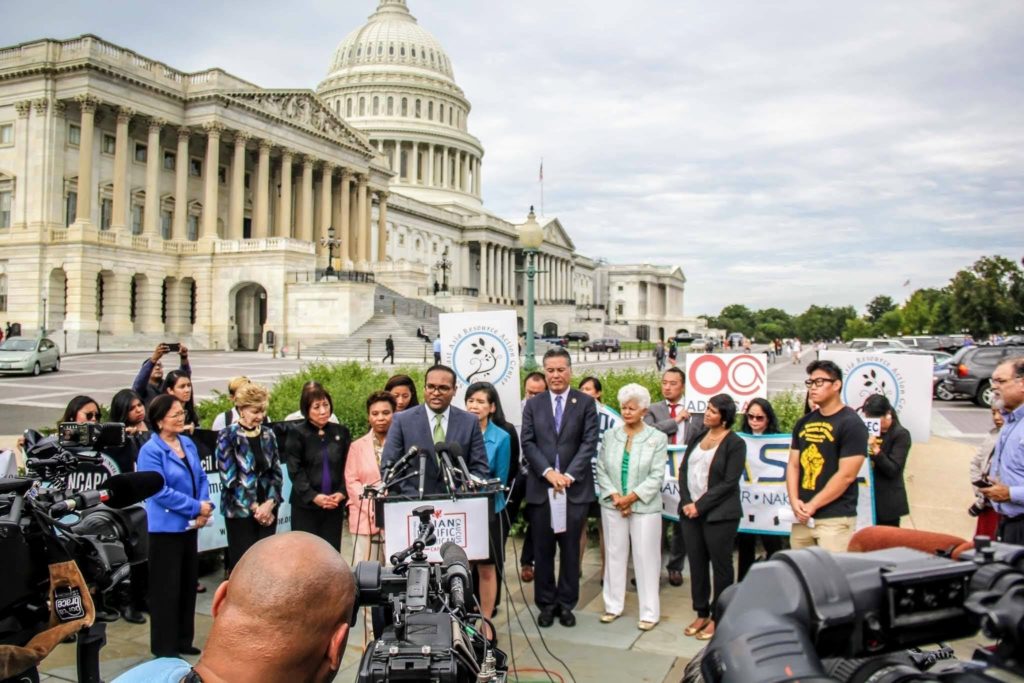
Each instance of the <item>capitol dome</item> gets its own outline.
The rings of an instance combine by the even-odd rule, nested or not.
[[[317,93],[336,113],[365,134],[375,148],[388,159],[395,174],[391,184],[394,191],[434,204],[456,203],[476,208],[481,207],[481,163],[483,149],[479,141],[468,132],[467,119],[471,106],[455,81],[451,61],[441,45],[431,33],[419,25],[404,0],[379,0],[379,5],[366,24],[348,34],[335,50],[326,78],[318,86]]]

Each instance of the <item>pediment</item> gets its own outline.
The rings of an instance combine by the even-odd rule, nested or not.
[[[311,91],[243,91],[223,94],[229,99],[250,107],[295,126],[328,138],[355,149],[369,157],[375,156],[378,152],[371,147],[365,137],[333,112]]]
[[[575,246],[568,234],[557,218],[553,218],[542,226],[545,238],[547,242],[575,251]]]

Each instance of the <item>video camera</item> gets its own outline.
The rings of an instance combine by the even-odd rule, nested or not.
[[[776,553],[770,561],[755,565],[744,580],[723,593],[714,637],[704,652],[700,667],[703,680],[726,683],[761,683],[847,681],[907,682],[912,681],[990,682],[1024,678],[1024,547],[991,542],[987,537],[978,536],[973,550],[964,553],[958,561],[901,547],[872,552],[832,554],[817,548]],[[980,628],[987,637],[1000,641],[993,650],[978,649],[971,661],[956,660],[950,648],[924,652],[905,648],[972,636]]]
[[[152,471],[109,476],[97,490],[82,491],[65,488],[66,477],[82,467],[97,463],[102,456],[74,452],[71,448],[116,446],[124,443],[124,425],[73,425],[61,424],[58,439],[47,439],[29,447],[26,465],[32,476],[0,479],[0,624],[0,649],[9,646],[20,648],[41,633],[50,629],[52,566],[72,561],[90,591],[108,591],[128,576],[130,565],[146,560],[149,549],[145,508],[135,505],[163,488],[163,476]],[[105,640],[102,625],[92,626],[94,633],[79,637],[79,681],[99,681],[98,653]],[[84,618],[86,598],[78,588],[56,591],[52,602],[59,624]],[[0,679],[19,673],[0,669]]]
[[[357,605],[383,608],[392,621],[367,648],[361,661],[357,680],[361,683],[428,680],[440,683],[503,682],[507,680],[507,658],[504,652],[491,645],[479,630],[470,625],[483,618],[467,607],[467,599],[472,599],[473,591],[468,558],[462,548],[453,543],[445,543],[440,550],[442,563],[427,562],[425,548],[436,543],[433,506],[423,505],[412,511],[418,518],[417,537],[411,546],[391,557],[392,569],[385,569],[376,561],[362,561],[355,566]]]

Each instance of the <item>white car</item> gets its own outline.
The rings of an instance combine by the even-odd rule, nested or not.
[[[59,371],[61,362],[59,350],[51,340],[46,338],[30,338],[18,336],[6,339],[0,346],[0,373],[30,373],[37,376],[44,370]]]
[[[895,339],[875,338],[858,338],[852,340],[849,344],[848,348],[852,351],[879,351],[883,349],[905,349],[909,348],[907,345]]]

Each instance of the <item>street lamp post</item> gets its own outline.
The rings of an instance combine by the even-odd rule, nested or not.
[[[524,367],[529,373],[537,370],[535,355],[534,336],[534,278],[540,271],[536,269],[535,262],[536,255],[543,242],[543,232],[536,220],[532,205],[526,221],[519,229],[519,241],[526,259],[525,269],[517,272],[525,272],[527,281],[525,302],[526,306],[526,343]]]
[[[442,279],[441,291],[448,292],[448,274],[452,267],[452,261],[448,258],[449,252],[449,248],[446,246],[440,258],[435,265],[434,268],[440,271]]]
[[[44,294],[42,297],[42,316],[40,324],[40,336],[46,336],[47,306],[47,296]]]
[[[319,244],[323,247],[327,247],[329,256],[328,265],[324,273],[325,278],[335,276],[336,272],[333,268],[333,255],[335,247],[340,247],[342,240],[334,238],[336,234],[334,227],[329,227],[327,231],[327,237],[319,239]]]

